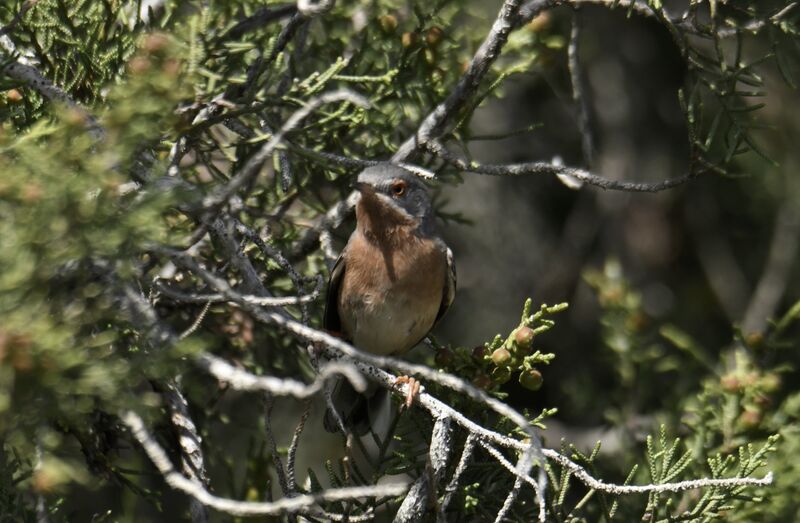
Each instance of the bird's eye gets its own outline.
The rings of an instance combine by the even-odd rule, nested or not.
[[[400,197],[404,195],[406,190],[406,185],[403,181],[399,181],[392,184],[391,188],[391,192],[394,197]]]

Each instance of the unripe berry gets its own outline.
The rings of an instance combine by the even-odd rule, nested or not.
[[[45,494],[50,493],[58,486],[59,481],[51,471],[43,467],[38,469],[32,474],[31,485],[34,491]]]
[[[756,385],[758,383],[760,376],[757,371],[753,371],[746,373],[743,379],[743,384],[748,387]]]
[[[515,336],[515,342],[519,348],[524,349],[528,349],[530,348],[534,338],[534,331],[530,327],[524,326],[516,331]]]
[[[757,428],[760,424],[763,417],[761,411],[757,409],[753,408],[746,408],[742,413],[739,418],[739,423],[746,429],[753,429]]]
[[[6,92],[6,97],[9,103],[20,103],[23,99],[21,92],[16,89],[11,89]]]
[[[87,116],[85,112],[79,108],[73,107],[65,110],[62,117],[64,122],[65,123],[72,126],[85,126],[87,122]]]
[[[132,74],[137,75],[142,74],[150,70],[152,63],[147,57],[143,56],[137,56],[132,59],[128,64],[128,69]]]
[[[437,26],[433,26],[427,31],[426,36],[426,41],[429,45],[434,46],[438,44],[441,40],[443,34],[443,30]]]
[[[143,42],[142,47],[144,50],[152,54],[158,53],[166,49],[169,44],[169,37],[163,33],[152,33],[147,35]]]
[[[440,350],[436,353],[435,360],[436,365],[440,367],[446,367],[450,365],[453,361],[454,355],[452,351],[446,348]]]
[[[738,377],[734,374],[727,374],[720,379],[720,384],[722,388],[725,392],[734,393],[739,391],[741,387],[741,383]]]
[[[754,396],[753,400],[757,406],[764,408],[769,409],[773,404],[772,398],[768,395],[759,393]]]
[[[615,306],[620,304],[625,294],[623,289],[618,285],[614,285],[606,288],[602,290],[599,296],[599,300],[602,306]]]
[[[416,33],[410,32],[404,32],[401,37],[401,43],[404,48],[409,48],[416,45],[417,41],[417,37]]]
[[[44,193],[43,188],[38,184],[34,182],[26,184],[22,186],[20,195],[22,200],[26,203],[31,204],[38,202],[42,197]]]
[[[506,366],[511,359],[511,353],[505,348],[501,347],[492,352],[491,358],[494,364],[498,366]]]
[[[542,375],[538,370],[534,369],[530,369],[522,372],[519,378],[519,382],[523,387],[532,391],[536,391],[540,389],[543,383],[543,379]]]
[[[748,346],[755,348],[759,348],[763,345],[764,337],[762,333],[758,332],[753,332],[746,335],[745,340]]]
[[[646,327],[648,323],[648,319],[646,315],[638,311],[631,314],[626,318],[625,325],[627,329],[633,332],[640,332]]]
[[[164,61],[161,67],[162,72],[172,77],[176,77],[180,71],[181,64],[178,60],[174,59],[168,59]]]
[[[390,33],[395,31],[398,25],[398,20],[394,15],[389,14],[379,17],[379,23],[383,32]]]
[[[773,372],[769,372],[764,374],[759,382],[760,387],[766,392],[770,393],[775,392],[779,390],[781,386],[781,377],[777,374]]]

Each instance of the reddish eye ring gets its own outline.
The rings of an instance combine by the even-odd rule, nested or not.
[[[393,196],[398,197],[403,196],[406,190],[406,184],[403,182],[395,182],[391,187],[391,191],[393,195]]]

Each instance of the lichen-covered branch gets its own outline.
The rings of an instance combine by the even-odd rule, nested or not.
[[[318,376],[311,384],[306,385],[296,380],[269,376],[257,376],[229,364],[224,360],[210,354],[202,354],[196,360],[199,366],[211,374],[219,381],[225,383],[235,390],[268,392],[273,395],[280,396],[291,396],[301,400],[307,398],[322,390],[326,381],[335,376],[340,375],[345,376],[357,391],[363,391],[366,385],[364,378],[353,365],[336,362],[328,363],[321,368]]]
[[[145,451],[152,462],[170,486],[198,500],[206,506],[233,516],[247,517],[273,515],[288,513],[303,513],[317,517],[323,517],[323,512],[315,507],[322,502],[333,502],[351,499],[361,499],[367,497],[377,497],[396,496],[404,493],[407,487],[404,483],[390,483],[366,487],[351,487],[335,489],[329,489],[317,494],[307,494],[278,500],[274,502],[247,502],[221,498],[210,493],[203,485],[184,476],[175,470],[165,451],[147,430],[143,421],[139,415],[130,411],[121,414],[122,420]]]
[[[699,176],[700,172],[691,172],[679,177],[659,182],[632,182],[608,179],[579,168],[569,167],[547,162],[533,162],[503,165],[483,165],[473,161],[467,161],[448,151],[442,144],[435,141],[426,142],[426,148],[433,154],[447,161],[464,171],[493,176],[557,175],[570,177],[587,184],[608,190],[635,192],[658,192],[670,189],[684,184]]]
[[[438,138],[459,109],[463,107],[475,94],[480,85],[482,80],[500,54],[515,24],[522,0],[505,0],[489,33],[469,63],[467,70],[445,100],[440,104],[423,120],[414,136],[406,140],[398,149],[392,157],[392,161],[399,162],[406,161],[414,151],[431,139]]]

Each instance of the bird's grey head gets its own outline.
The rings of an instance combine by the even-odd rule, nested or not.
[[[434,216],[430,197],[427,187],[418,176],[399,166],[391,164],[381,164],[365,168],[358,176],[356,187],[363,193],[370,188],[383,201],[389,204],[394,208],[419,222],[422,230],[431,230],[434,225]]]

